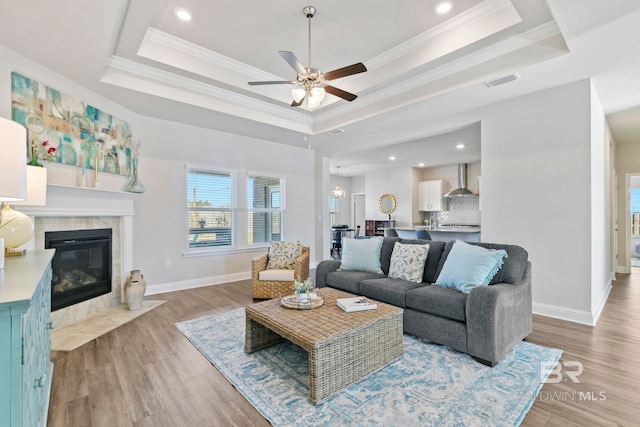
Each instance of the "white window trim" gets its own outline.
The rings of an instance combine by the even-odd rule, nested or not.
[[[286,241],[286,196],[286,184],[287,178],[280,174],[274,174],[266,172],[257,172],[253,171],[246,174],[245,185],[247,185],[248,178],[252,176],[259,176],[273,178],[278,178],[280,181],[280,199],[281,207],[277,210],[265,208],[249,208],[247,203],[245,219],[246,217],[248,222],[249,212],[281,212],[281,241]],[[260,248],[267,247],[271,244],[267,242],[248,243],[247,239],[247,247],[252,248]]]
[[[186,247],[183,255],[185,258],[192,257],[188,255],[193,253],[193,256],[203,256],[227,253],[238,251],[237,243],[238,215],[237,197],[238,181],[238,171],[229,169],[201,165],[185,164],[185,184],[187,203],[188,204],[188,178],[191,170],[201,171],[208,173],[212,173],[229,174],[231,178],[231,208],[229,209],[231,213],[231,245],[222,247],[208,246],[196,248],[190,248],[188,239],[189,231],[188,217],[189,209],[188,205],[186,213],[187,231],[185,242]]]

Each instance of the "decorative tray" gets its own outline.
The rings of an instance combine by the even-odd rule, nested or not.
[[[290,309],[305,310],[314,309],[320,307],[324,305],[324,299],[319,295],[313,298],[298,300],[296,295],[291,295],[282,297],[280,297],[280,306]]]

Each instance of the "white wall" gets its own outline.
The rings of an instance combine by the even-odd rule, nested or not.
[[[590,119],[591,127],[591,251],[592,265],[591,280],[591,304],[590,311],[597,319],[609,293],[611,285],[610,281],[615,278],[614,271],[615,267],[611,261],[610,254],[612,247],[610,243],[612,226],[611,222],[610,159],[611,152],[609,143],[612,138],[605,120],[604,112],[599,99],[591,82],[590,81],[591,115]]]
[[[10,118],[10,73],[15,70],[131,123],[134,135],[142,137],[143,143],[140,164],[140,178],[147,191],[136,201],[136,215],[134,219],[134,266],[144,272],[150,291],[203,285],[242,278],[250,277],[250,261],[258,252],[251,250],[192,258],[185,258],[187,243],[186,208],[186,163],[208,167],[235,170],[242,176],[248,172],[271,174],[286,178],[286,238],[299,241],[312,246],[312,260],[315,252],[314,202],[314,152],[271,142],[140,116],[10,51],[0,47],[0,80],[4,82],[0,87],[0,116]],[[77,167],[56,164],[45,164],[49,171],[50,183],[74,185]],[[121,190],[129,178],[103,173],[101,177],[101,188]],[[245,209],[239,211],[237,215],[246,215],[246,202],[238,201]],[[171,260],[172,268],[165,268],[165,260]]]
[[[585,80],[501,103],[482,109],[482,219],[483,241],[521,244],[527,250],[533,265],[533,288],[534,310],[540,313],[592,324],[597,316],[592,307],[601,306],[601,301],[593,301],[592,289],[606,288],[607,255],[611,249],[602,236],[605,225],[603,210],[603,184],[596,183],[604,180],[605,169],[592,156],[603,154],[604,134],[599,131],[601,124],[592,129],[592,121],[601,119],[602,113],[596,107],[592,112],[592,89],[589,81]],[[594,250],[594,241],[602,246]]]
[[[405,226],[413,224],[413,209],[414,197],[411,185],[413,173],[411,168],[405,168],[396,170],[371,174],[366,174],[365,179],[366,207],[366,220],[387,220],[388,216],[379,212],[377,204],[380,196],[387,193],[392,194],[396,200],[396,206],[395,211],[391,214],[391,219],[396,221],[396,226]]]

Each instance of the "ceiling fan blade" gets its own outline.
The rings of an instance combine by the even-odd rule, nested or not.
[[[325,80],[333,80],[355,74],[366,72],[367,70],[363,63],[357,63],[348,66],[327,72],[322,74]]]
[[[279,51],[279,53],[284,60],[300,75],[307,75],[307,71],[305,68],[293,53],[288,51]]]
[[[257,81],[253,82],[248,82],[249,85],[263,85],[282,84],[297,84],[300,82],[294,81]]]
[[[325,85],[324,87],[325,91],[331,94],[339,97],[350,102],[356,99],[357,95],[350,93],[330,85]]]
[[[297,107],[301,105],[303,105],[302,104],[306,98],[306,94],[304,97],[297,102],[294,99],[292,102],[290,106],[293,107]]]

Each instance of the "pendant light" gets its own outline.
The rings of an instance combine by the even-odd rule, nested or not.
[[[344,199],[346,196],[346,191],[340,187],[339,183],[336,187],[336,188],[331,191],[331,196],[336,199]],[[340,166],[338,166],[338,182],[339,182],[340,172]]]

